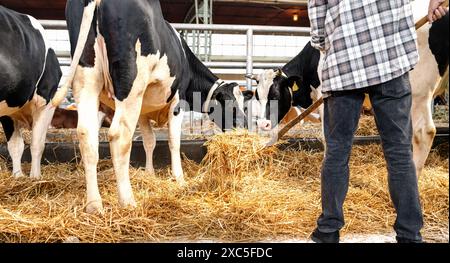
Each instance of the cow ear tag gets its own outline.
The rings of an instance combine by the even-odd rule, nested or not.
[[[296,82],[294,82],[294,84],[292,88],[293,92],[295,92],[299,91],[299,88]]]

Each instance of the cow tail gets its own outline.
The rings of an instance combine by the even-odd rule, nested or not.
[[[93,20],[96,7],[97,1],[91,1],[84,9],[82,21],[80,28],[80,31],[77,44],[72,60],[68,77],[67,77],[65,82],[57,91],[54,96],[52,100],[52,105],[57,107],[63,102],[67,95],[70,88],[71,88],[76,72],[77,67],[81,58],[84,48],[86,44],[90,28]]]

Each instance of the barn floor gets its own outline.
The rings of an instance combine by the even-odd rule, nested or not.
[[[348,234],[342,237],[340,241],[342,243],[396,243],[395,232],[390,234]],[[267,243],[300,243],[298,244],[307,243],[315,243],[308,238],[302,239],[271,239],[260,241]],[[212,240],[194,240],[196,241],[188,240],[177,240],[172,242],[181,243],[189,243],[193,242],[200,243],[216,243],[222,241]],[[75,239],[71,241],[79,242],[79,240]]]
[[[187,186],[181,189],[169,176],[169,169],[159,170],[156,176],[147,175],[142,169],[130,169],[132,183],[139,208],[133,210],[118,208],[116,187],[110,160],[101,161],[99,168],[99,182],[105,208],[104,215],[89,215],[85,213],[85,183],[82,168],[74,164],[49,165],[43,167],[43,180],[35,181],[25,178],[18,180],[12,179],[8,171],[9,165],[0,159],[0,241],[9,242],[174,242],[180,241],[201,242],[307,242],[320,210],[320,166],[323,152],[285,152],[276,154],[268,167],[255,167],[254,171],[230,182],[232,187],[224,189],[213,188],[198,174],[207,167],[185,160],[184,167],[187,179]],[[351,163],[351,185],[345,208],[347,224],[343,231],[343,242],[394,242],[392,227],[395,217],[387,189],[386,170],[380,145],[355,146]],[[448,143],[434,150],[420,179],[421,198],[425,216],[424,238],[429,242],[449,242],[449,174]],[[29,171],[29,165],[25,165],[25,172]]]

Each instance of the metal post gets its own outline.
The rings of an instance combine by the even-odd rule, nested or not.
[[[210,17],[210,24],[213,24],[213,0],[210,1],[210,7],[209,5],[210,11],[209,9]]]
[[[194,34],[193,39],[194,37],[193,46],[193,50],[194,54],[199,55],[200,45],[199,32],[196,30],[194,30],[193,33]],[[199,7],[198,0],[195,0],[195,20],[197,25],[200,23],[199,18]]]
[[[209,24],[209,19],[208,21],[209,13],[208,15],[209,9],[208,4],[208,0],[203,0],[203,22],[205,25]],[[206,31],[203,32],[204,40],[204,57],[203,61],[205,61],[205,63],[208,59],[207,54],[208,44],[208,40],[207,38],[208,32]]]
[[[196,24],[199,24],[199,9],[198,0],[195,0],[195,16]]]
[[[208,61],[211,61],[212,51],[212,32],[210,31],[208,31],[208,37],[209,41],[208,50]],[[210,19],[209,23],[212,24],[213,24],[213,0],[211,0],[210,3],[210,10],[209,12],[210,16],[209,20]]]
[[[194,54],[198,55],[197,46],[198,40],[197,35],[198,37],[198,33],[195,29],[193,32],[192,30],[193,37],[192,52],[193,50]]]
[[[193,135],[194,133],[194,127],[195,119],[194,112],[191,110],[189,114],[190,114],[190,135]]]
[[[247,66],[246,71],[247,75],[252,75],[253,73],[253,29],[248,29],[247,32]],[[247,88],[248,90],[252,90],[252,81],[251,79],[247,79]]]

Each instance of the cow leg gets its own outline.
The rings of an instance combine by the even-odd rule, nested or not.
[[[86,212],[93,214],[103,212],[102,199],[99,192],[97,177],[97,166],[99,158],[98,147],[99,149],[99,140],[98,136],[99,132],[98,119],[97,113],[99,108],[99,95],[103,84],[100,77],[100,73],[97,67],[91,68],[83,68],[79,67],[77,71],[77,75],[73,84],[74,95],[77,105],[78,118],[77,131],[79,142],[80,151],[85,172],[87,199]]]
[[[430,92],[424,96],[413,96],[413,107],[412,111],[413,131],[414,135],[413,144],[413,152],[414,160],[416,167],[417,175],[420,176],[421,175],[432,146],[436,133],[436,128],[434,122],[432,118],[431,104],[433,99],[433,94],[430,90]]]
[[[41,177],[41,163],[42,155],[44,151],[45,147],[45,141],[48,129],[50,125],[56,108],[49,104],[47,106],[34,112],[33,115],[32,139],[30,148],[31,152],[32,160],[30,176],[31,178],[38,179]]]
[[[139,126],[141,130],[144,146],[144,147],[146,154],[146,172],[152,175],[156,174],[155,173],[153,163],[153,154],[156,144],[156,137],[152,127],[148,118],[142,116],[139,120]]]
[[[180,147],[181,143],[181,135],[182,125],[184,113],[183,109],[180,108],[177,112],[175,111],[178,105],[179,100],[178,93],[170,109],[169,114],[169,146],[171,153],[172,173],[179,185],[184,186],[185,184],[184,176],[181,161]]]
[[[87,205],[86,209],[87,213],[102,213],[103,211],[102,200],[98,189],[97,172],[97,166],[99,158],[98,148],[99,144],[98,135],[99,131],[97,115],[92,113],[97,112],[99,102],[98,97],[91,93],[86,86],[86,88],[81,90],[77,102],[78,106],[77,110],[79,115],[77,128],[77,132],[80,143],[80,150],[84,167],[85,173],[87,192]]]
[[[131,155],[132,140],[141,111],[143,97],[143,93],[137,90],[143,90],[143,88],[139,89],[133,85],[132,92],[128,98],[123,101],[116,100],[115,104],[116,108],[115,114],[108,135],[110,142],[111,153],[116,176],[119,198],[119,202],[121,206],[125,207],[129,206],[136,207],[136,203],[134,197],[130,181],[129,173],[130,153]]]
[[[14,125],[14,132],[11,138],[8,142],[7,146],[12,160],[13,166],[13,170],[12,175],[16,178],[22,177],[23,175],[21,164],[21,160],[23,155],[24,149],[24,142],[21,131],[20,130],[18,126]]]
[[[106,115],[106,114],[101,111],[98,111],[98,123],[100,130],[102,127],[102,125],[105,119]]]
[[[13,177],[18,178],[23,176],[22,168],[21,165],[21,161],[24,150],[24,142],[21,131],[18,125],[17,121],[15,121],[9,117],[2,117],[0,120],[4,129],[7,140],[7,145],[8,151],[11,157],[13,165],[13,171],[12,173]]]

